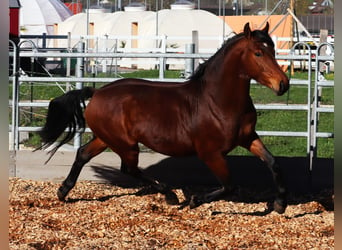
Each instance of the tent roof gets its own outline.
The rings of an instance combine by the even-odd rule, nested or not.
[[[86,35],[87,31],[87,14],[85,13],[79,13],[72,16],[71,16],[62,22],[58,23],[58,34],[61,35],[66,34],[69,32],[73,35]],[[94,23],[95,26],[99,25],[102,26],[103,19],[104,20],[108,15],[113,15],[110,13],[89,13],[89,23]]]
[[[193,30],[197,30],[201,36],[211,36],[218,35],[222,34],[224,24],[225,28],[225,35],[230,36],[233,30],[226,24],[217,16],[207,11],[198,9],[189,10],[175,9],[172,10],[168,9],[160,10],[158,14],[159,26],[159,34],[174,35],[188,35]]]
[[[164,34],[170,36],[178,36],[191,35],[191,30],[198,30],[201,36],[213,36],[222,35],[224,24],[225,32],[225,36],[230,36],[233,32],[231,28],[226,24],[217,16],[207,11],[194,9],[192,10],[184,10],[178,9],[174,10],[166,9],[158,11],[158,34]],[[89,13],[89,21],[94,23],[94,35],[131,35],[131,24],[136,21],[139,25],[139,35],[156,35],[156,12],[148,11],[120,11],[112,13]],[[75,35],[80,34],[85,35],[86,25],[86,13],[80,13],[70,17],[64,21],[59,23],[58,34],[65,34],[69,32]],[[85,23],[84,28],[83,27],[82,23]]]
[[[136,46],[140,48],[154,48],[156,41],[149,37],[156,35],[156,21],[158,18],[158,35],[163,35],[177,37],[191,37],[192,31],[197,30],[200,37],[215,37],[220,38],[232,36],[234,34],[231,28],[219,17],[207,11],[195,9],[165,9],[157,12],[149,11],[120,11],[112,13],[89,13],[89,19],[94,25],[89,35],[102,36],[106,35],[111,36],[129,36],[133,34],[146,37],[139,40]],[[65,21],[58,23],[58,34],[66,34],[69,32],[73,35],[86,35],[87,19],[86,13],[80,13],[66,19]],[[200,47],[206,49],[213,49],[219,47],[222,41],[218,39],[202,39],[200,43]],[[175,41],[167,40],[171,44],[176,44],[181,47],[190,41],[175,38]],[[110,39],[106,42],[99,40],[98,45],[100,48],[102,43],[112,47],[115,41]],[[125,40],[127,38],[122,38],[122,41],[129,42],[125,48],[131,48],[130,42]]]
[[[150,17],[155,19],[155,12],[149,11],[118,11],[120,12],[115,12],[105,17],[100,24],[96,25],[95,23],[95,34],[100,35],[108,34],[109,35],[131,35],[131,24],[134,22],[139,23],[139,26],[143,26],[146,19]],[[139,35],[142,35],[139,31]]]
[[[20,33],[31,34],[39,34],[46,33],[51,34],[53,30],[53,25],[60,22],[64,20],[68,17],[72,15],[69,9],[59,0],[20,0],[21,5],[20,18],[20,26],[25,29]]]

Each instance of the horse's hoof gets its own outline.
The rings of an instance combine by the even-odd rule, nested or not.
[[[197,196],[193,195],[192,195],[190,199],[189,205],[190,209],[191,209],[195,208],[199,206],[203,203]]]
[[[280,214],[283,214],[285,211],[287,206],[286,201],[282,200],[276,199],[273,204],[273,208],[274,210],[275,211]]]
[[[60,201],[65,201],[65,198],[67,194],[68,193],[64,191],[63,193],[63,187],[61,186],[57,191],[57,196]]]
[[[167,204],[172,205],[177,205],[179,204],[179,200],[177,196],[174,192],[171,191],[165,194],[165,199],[167,203]]]

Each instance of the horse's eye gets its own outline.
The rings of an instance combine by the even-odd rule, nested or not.
[[[255,52],[255,56],[259,57],[263,55],[262,54],[260,51],[256,51],[258,52]]]

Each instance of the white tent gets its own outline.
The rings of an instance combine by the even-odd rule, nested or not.
[[[49,34],[53,34],[53,27],[55,23],[59,23],[63,21],[67,18],[72,15],[69,9],[59,0],[20,0],[21,7],[19,20],[20,26],[20,34],[35,35],[40,35],[43,33]]]
[[[106,13],[99,11],[95,11],[90,9],[88,14],[86,13],[79,13],[69,17],[64,21],[57,24],[57,35],[68,35],[69,32],[71,36],[76,38],[71,39],[70,47],[75,47],[77,43],[81,40],[77,37],[89,35],[92,36],[101,35],[95,31],[95,26],[103,26],[103,20],[112,13]],[[66,40],[58,40],[58,47],[67,47],[68,45]],[[89,22],[88,27],[86,26]]]
[[[100,49],[98,50],[107,51],[113,51],[115,46],[120,49],[124,49],[127,51],[136,51],[140,48],[153,48],[152,41],[153,41],[152,37],[146,37],[146,40],[142,37],[147,35],[142,31],[146,29],[146,20],[150,18],[155,19],[155,12],[149,11],[120,11],[111,14],[103,19],[101,23],[97,23],[94,28],[94,34],[100,36],[104,36],[108,37],[109,39],[99,41],[98,45]],[[128,40],[129,36],[140,36],[139,39],[129,39]],[[112,37],[118,38],[114,40],[110,38]],[[146,44],[147,41],[151,44]]]
[[[209,12],[202,10],[177,7],[173,9],[165,9],[158,11],[157,16],[150,16],[144,20],[144,25],[140,31],[144,35],[157,35],[167,37],[166,46],[170,52],[172,47],[179,52],[185,52],[186,43],[187,44],[193,43],[192,38],[193,31],[198,31],[198,52],[203,53],[212,53],[222,46],[223,40],[234,35],[233,30],[221,19],[217,16]],[[171,68],[178,69],[184,65],[184,60],[172,59],[167,59],[167,64],[169,64]],[[153,45],[151,42],[145,46],[155,46],[155,42]],[[156,24],[156,20],[158,20],[158,25]],[[159,43],[158,46],[162,46]]]
[[[141,31],[146,34],[152,34],[165,35],[168,37],[173,37],[172,39],[168,39],[168,46],[174,45],[183,49],[186,43],[190,43],[193,41],[188,39],[189,40],[182,39],[182,37],[192,37],[192,31],[197,31],[200,38],[199,45],[199,50],[204,52],[207,50],[213,50],[218,48],[221,46],[223,39],[233,35],[233,30],[221,19],[217,16],[207,11],[196,9],[175,9],[165,9],[158,11],[158,27],[156,28],[156,18],[150,18],[146,21],[151,25],[145,25],[147,30]],[[180,39],[173,39],[178,36]]]
[[[133,49],[133,51],[140,48],[145,49],[149,48],[152,49],[159,45],[152,37],[158,35],[169,37],[173,40],[168,39],[167,46],[175,45],[177,48],[184,49],[184,45],[191,42],[192,31],[198,31],[200,39],[199,45],[200,51],[213,50],[217,49],[222,43],[223,39],[233,35],[232,29],[219,17],[207,11],[195,9],[184,9],[176,8],[174,9],[164,9],[157,12],[140,10],[132,11],[122,11],[111,13],[95,13],[89,12],[89,16],[85,13],[80,13],[70,17],[64,21],[59,23],[57,34],[64,35],[70,32],[72,37],[79,36],[91,35],[99,37],[98,41],[93,41],[97,51],[108,51],[112,49],[116,41],[110,39],[104,40],[107,37],[120,37],[118,40],[119,47],[125,47],[126,50]],[[136,43],[129,39],[123,37],[134,35],[146,37],[146,39],[139,39]],[[64,41],[59,41],[59,47],[66,47],[66,44],[60,44]],[[72,46],[74,46],[77,41],[73,39]],[[87,31],[87,19],[90,23]],[[158,20],[158,25],[155,21]]]
[[[185,52],[185,44],[192,43],[192,35],[193,31],[197,31],[199,36],[199,52],[215,52],[221,45],[224,39],[233,35],[232,29],[219,17],[207,11],[190,8],[182,8],[178,6],[172,9],[165,9],[157,12],[147,11],[132,7],[125,10],[113,13],[83,13],[75,15],[58,24],[58,34],[66,34],[70,31],[71,37],[79,36],[92,35],[88,43],[89,51],[106,52],[112,52],[116,49],[122,52],[151,52],[162,48],[161,40],[156,41],[156,35],[166,37],[166,44],[167,48],[176,47],[177,52]],[[147,67],[154,67],[154,64],[149,64],[149,60],[142,60],[138,59],[134,61],[145,61]],[[65,41],[59,40],[59,47],[66,47]],[[73,48],[78,40],[73,39],[71,45]],[[92,27],[87,29],[87,18]],[[140,37],[138,38],[130,38],[131,35]]]

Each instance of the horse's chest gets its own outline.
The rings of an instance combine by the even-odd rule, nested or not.
[[[224,118],[218,123],[216,123],[220,126],[216,127],[221,130],[225,138],[229,138],[230,140],[234,140],[239,138],[242,136],[246,136],[254,132],[255,131],[256,117],[256,113],[254,109],[249,109],[248,111],[244,110],[240,112],[231,113],[226,115],[222,117]]]

